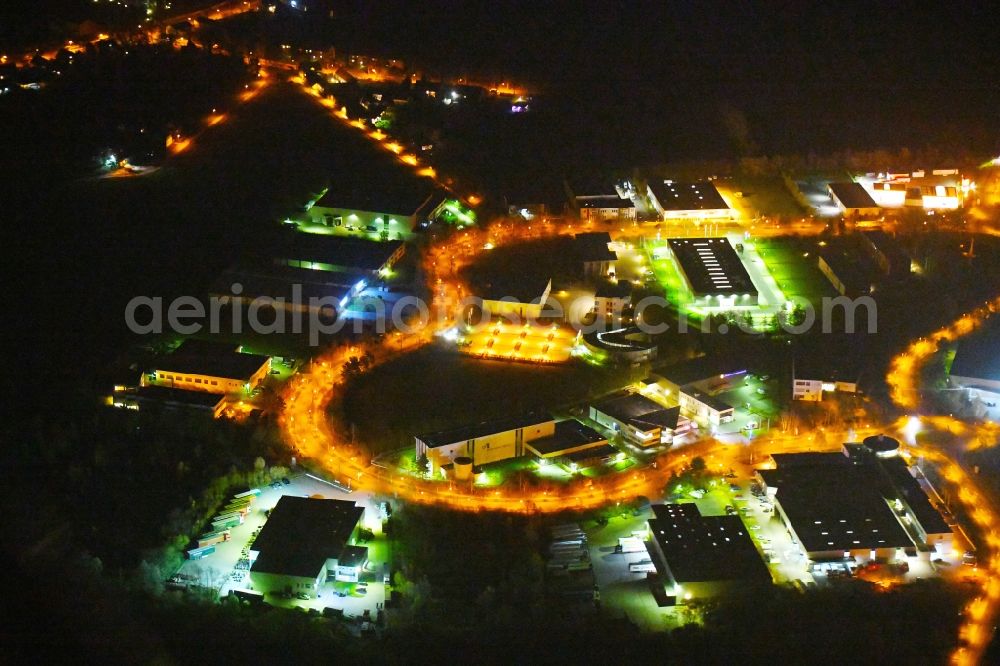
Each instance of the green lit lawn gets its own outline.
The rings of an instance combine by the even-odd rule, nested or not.
[[[793,300],[806,299],[818,308],[824,296],[837,296],[835,291],[816,265],[817,260],[815,250],[810,244],[793,238],[771,238],[755,240],[758,252],[786,298]]]

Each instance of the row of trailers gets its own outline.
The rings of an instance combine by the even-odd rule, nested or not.
[[[211,521],[211,529],[197,539],[197,547],[187,551],[187,558],[191,560],[203,559],[214,553],[217,544],[231,539],[231,529],[243,523],[257,498],[262,492],[258,489],[252,489],[235,495],[230,501]]]

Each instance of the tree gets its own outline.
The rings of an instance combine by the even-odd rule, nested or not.
[[[705,471],[707,466],[703,458],[699,456],[693,458],[691,464],[691,470],[695,471],[700,473]]]

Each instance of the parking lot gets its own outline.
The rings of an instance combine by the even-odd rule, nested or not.
[[[389,557],[386,539],[382,532],[378,508],[365,493],[347,493],[319,479],[302,474],[289,476],[287,484],[278,481],[276,485],[265,485],[260,488],[261,494],[254,503],[243,524],[231,529],[231,540],[216,544],[216,552],[200,560],[186,560],[178,572],[182,579],[193,585],[217,589],[220,596],[225,596],[234,590],[246,590],[250,588],[248,555],[250,546],[257,533],[266,521],[266,512],[273,508],[281,496],[317,497],[353,501],[365,507],[364,526],[375,534],[375,539],[367,544],[369,551],[369,560],[359,584],[329,583],[322,586],[318,598],[305,600],[280,598],[269,594],[265,600],[271,605],[322,610],[329,607],[340,610],[348,617],[362,617],[367,610],[373,619],[384,603],[386,595],[382,574]]]

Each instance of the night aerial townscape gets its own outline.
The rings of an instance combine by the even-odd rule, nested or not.
[[[0,4],[0,221],[6,241],[6,376],[0,452],[0,553],[4,574],[0,659],[5,663],[320,663],[1000,664],[1000,179],[1000,48],[992,3],[465,0],[40,0]]]

